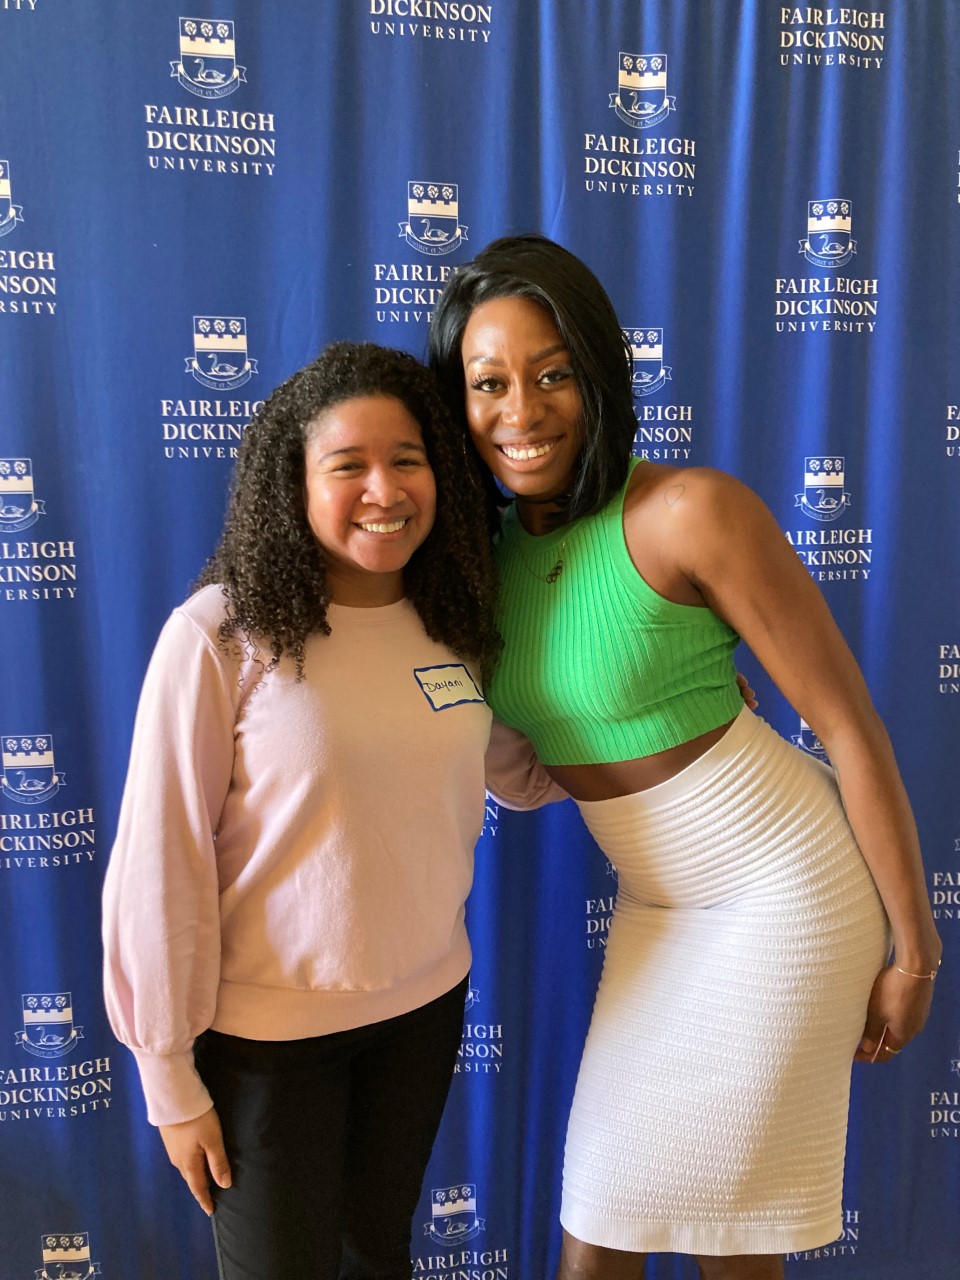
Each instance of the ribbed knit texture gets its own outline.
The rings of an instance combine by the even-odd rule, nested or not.
[[[568,1129],[561,1222],[579,1240],[613,1249],[711,1254],[802,1251],[834,1240],[840,1232],[843,1161],[852,1056],[863,1028],[867,998],[887,949],[886,917],[843,810],[831,770],[788,744],[745,708],[722,740],[677,777],[644,793],[580,805],[586,824],[619,873],[619,892]]]
[[[597,516],[585,518],[564,529],[537,538],[524,531],[513,508],[506,513],[497,559],[501,582],[500,628],[505,647],[488,691],[489,704],[500,719],[522,731],[532,741],[543,764],[587,764],[634,759],[678,745],[733,719],[742,707],[732,657],[739,637],[707,608],[677,604],[658,595],[638,574],[625,545],[622,522],[625,487]],[[564,569],[554,584],[545,581],[562,551]]]

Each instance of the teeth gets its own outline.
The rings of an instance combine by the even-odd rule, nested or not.
[[[527,460],[543,456],[551,451],[555,442],[550,442],[538,447],[517,449],[505,445],[500,446],[503,453],[512,460]]]
[[[390,533],[398,531],[404,527],[407,522],[406,518],[405,519],[389,522],[367,523],[361,522],[361,526],[365,531],[369,531],[380,534]]]

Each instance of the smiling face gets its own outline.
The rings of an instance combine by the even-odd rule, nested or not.
[[[435,484],[418,423],[401,401],[389,396],[363,396],[342,402],[321,413],[313,423],[305,451],[305,501],[308,524],[325,554],[328,586],[334,603],[358,607],[373,607],[395,602],[403,597],[403,568],[432,529],[436,506]]]
[[[563,494],[571,484],[583,439],[581,399],[567,349],[550,313],[526,297],[503,297],[477,305],[466,324],[462,341],[466,417],[475,447],[493,475],[519,498],[544,500]]]

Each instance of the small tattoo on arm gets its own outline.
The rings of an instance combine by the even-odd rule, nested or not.
[[[685,491],[685,484],[674,484],[667,489],[664,495],[664,501],[672,507],[683,495]]]

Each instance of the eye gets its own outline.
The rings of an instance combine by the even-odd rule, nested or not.
[[[491,375],[474,378],[470,384],[472,390],[483,393],[489,393],[497,390],[501,384],[499,380]]]
[[[427,458],[410,455],[412,456],[403,457],[397,460],[397,465],[406,468],[418,468],[427,465]]]
[[[560,366],[545,370],[539,375],[538,382],[542,385],[555,385],[565,381],[572,377],[572,371],[569,367]]]

